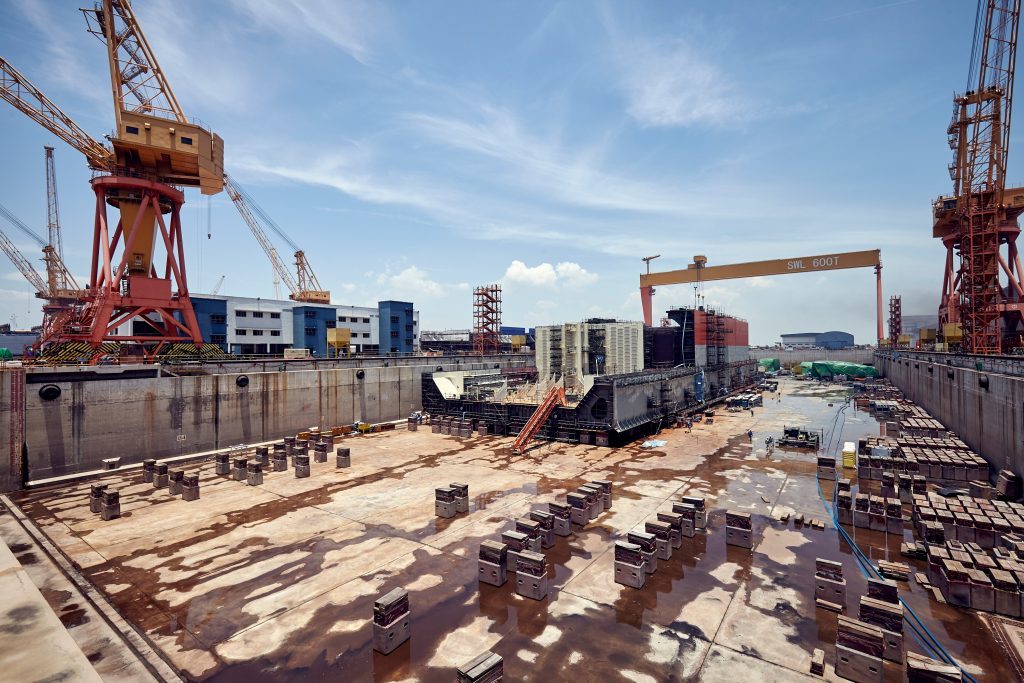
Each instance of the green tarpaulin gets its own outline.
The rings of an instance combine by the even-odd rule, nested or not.
[[[802,374],[813,377],[831,377],[842,375],[853,378],[877,377],[877,370],[872,366],[843,361],[814,361],[800,363]]]
[[[0,361],[4,361],[11,360],[13,356],[12,352],[8,348],[0,347]]]
[[[778,371],[782,368],[779,359],[775,358],[758,359],[758,365],[767,372]]]

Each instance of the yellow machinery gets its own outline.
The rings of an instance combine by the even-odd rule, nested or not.
[[[328,357],[338,358],[350,356],[351,332],[350,328],[336,328],[327,330],[327,343]]]
[[[876,274],[877,316],[877,339],[883,340],[881,266],[880,249],[866,251],[826,254],[815,256],[771,260],[716,266],[707,266],[707,256],[695,256],[694,261],[685,269],[655,273],[648,272],[640,275],[640,289],[645,325],[653,325],[653,296],[656,286],[764,276],[868,267],[874,268]],[[642,258],[648,265],[656,256]]]

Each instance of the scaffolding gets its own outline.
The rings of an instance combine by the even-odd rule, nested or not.
[[[473,331],[474,353],[478,355],[497,355],[501,349],[501,339],[500,335],[501,321],[501,285],[493,284],[474,288],[474,327]]]
[[[901,296],[897,295],[890,296],[889,309],[889,317],[888,324],[890,344],[892,348],[897,348],[899,343],[899,339],[902,334],[902,309]]]

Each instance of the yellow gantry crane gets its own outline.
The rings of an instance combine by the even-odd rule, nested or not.
[[[246,191],[239,186],[237,182],[224,175],[224,186],[241,216],[269,259],[276,274],[289,290],[289,299],[301,302],[330,304],[330,291],[323,290],[304,253],[298,246],[259,206]],[[294,251],[296,277],[289,271],[268,236],[263,226],[267,227],[287,243]]]

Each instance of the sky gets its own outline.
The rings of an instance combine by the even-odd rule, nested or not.
[[[645,255],[661,254],[653,270],[683,268],[701,253],[710,265],[881,248],[885,299],[900,293],[905,314],[931,314],[937,307],[945,252],[930,230],[930,201],[951,190],[946,132],[954,93],[966,87],[975,6],[965,0],[634,2],[243,0],[137,0],[132,5],[182,107],[224,137],[226,169],[302,248],[334,303],[372,305],[383,299],[412,300],[427,331],[471,327],[473,285],[503,284],[503,324],[529,327],[595,317],[641,320],[638,283]],[[0,29],[0,53],[98,140],[114,126],[104,45],[86,32],[79,0],[25,0],[8,5]],[[869,269],[707,283],[704,300],[750,322],[751,344],[772,344],[787,332],[844,330],[862,344],[874,341],[875,277]],[[82,282],[90,260],[93,201],[83,157],[5,102],[0,104],[0,203],[45,234],[44,144],[55,146],[65,259]],[[189,190],[184,213],[188,276],[192,292],[210,292],[223,276],[220,293],[271,298],[275,289],[271,265],[224,193],[208,198]],[[0,262],[0,320],[23,328],[40,322],[39,300],[7,259]],[[692,286],[659,287],[654,311],[695,302]],[[4,224],[2,229],[34,261],[39,248]],[[1021,135],[1010,146],[1010,181],[1015,173]]]

